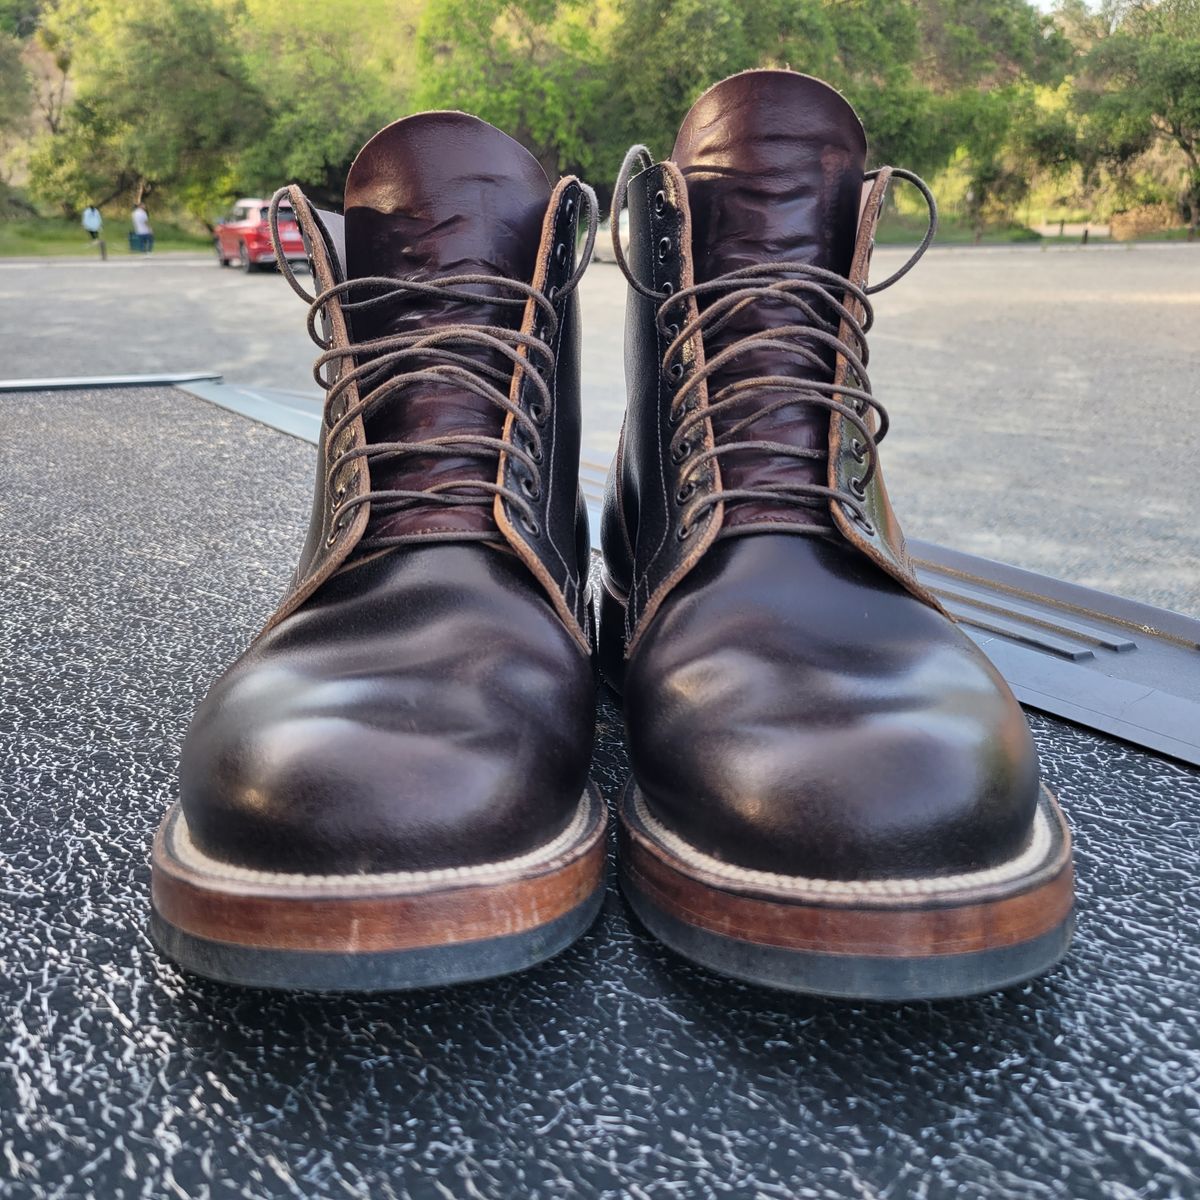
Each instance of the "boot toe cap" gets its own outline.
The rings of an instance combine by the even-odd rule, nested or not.
[[[223,862],[262,870],[325,874],[441,869],[507,860],[543,845],[569,824],[584,791],[591,746],[592,677],[589,663],[535,596],[464,595],[457,606],[421,604],[421,593],[409,588],[398,606],[363,598],[364,621],[333,598],[290,619],[258,643],[217,682],[197,712],[182,749],[179,796],[192,840],[201,851]]]
[[[734,621],[723,622],[711,581],[699,578],[704,603],[691,604],[686,585],[649,630],[630,663],[625,699],[635,777],[650,809],[671,830],[705,852],[737,866],[816,878],[853,879],[918,877],[986,869],[1019,853],[1030,835],[1039,789],[1039,765],[1027,722],[1006,685],[976,646],[940,613],[891,588],[855,595],[845,618],[774,602],[758,612],[752,590],[741,588]],[[777,589],[789,598],[802,590]]]

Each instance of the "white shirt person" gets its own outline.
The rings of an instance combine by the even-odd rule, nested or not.
[[[139,244],[138,248],[143,252],[149,252],[152,246],[153,232],[147,213],[143,205],[139,202],[134,208],[131,217],[134,236],[138,239]]]

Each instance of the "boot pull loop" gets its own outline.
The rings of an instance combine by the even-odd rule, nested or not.
[[[882,282],[869,286],[864,289],[868,295],[872,295],[892,286],[912,270],[928,249],[935,237],[938,225],[938,214],[936,201],[927,184],[916,173],[900,168],[891,168],[888,183],[893,179],[900,178],[912,183],[921,193],[927,204],[929,216],[929,222],[925,235],[918,247],[903,266]],[[874,179],[880,174],[881,169],[877,168],[863,175],[865,180]]]
[[[628,189],[635,165],[644,171],[654,165],[653,157],[646,146],[638,144],[631,147],[624,158],[615,184],[610,212],[610,229],[615,260],[630,286],[645,298],[659,302],[667,298],[667,294],[654,291],[637,280],[628,264],[621,242],[620,231],[620,216],[628,206]]]
[[[315,303],[317,297],[308,293],[306,289],[299,283],[282,248],[278,225],[278,213],[281,201],[285,198],[291,199],[294,206],[295,198],[292,194],[293,189],[286,185],[275,192],[271,200],[268,215],[269,228],[273,249],[278,267],[292,289],[305,303],[311,305]],[[311,211],[311,206],[305,196],[296,188],[295,193]]]

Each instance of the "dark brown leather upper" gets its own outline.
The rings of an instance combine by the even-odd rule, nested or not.
[[[507,448],[523,435],[510,414],[472,390],[419,379],[390,394],[335,435],[339,414],[326,405],[311,526],[293,588],[263,634],[213,686],[193,720],[182,754],[179,795],[198,848],[226,862],[266,870],[330,874],[465,866],[509,858],[543,845],[569,822],[585,787],[594,726],[587,571],[589,547],[578,491],[579,399],[579,300],[573,291],[554,298],[556,329],[534,303],[499,306],[485,283],[478,302],[393,294],[375,309],[350,309],[336,296],[323,305],[324,335],[334,348],[361,347],[357,363],[381,362],[369,341],[387,333],[449,324],[520,328],[552,342],[554,365],[538,360],[554,403],[535,418],[542,441],[541,491],[527,499],[536,535],[504,497],[454,509],[419,502],[397,516],[359,505],[345,521],[345,500],[398,488],[420,489],[442,477],[491,479],[515,493],[526,469]],[[433,113],[398,121],[371,141],[351,170],[345,220],[318,214],[292,189],[320,292],[346,278],[432,279],[465,273],[515,278],[549,296],[571,278],[581,205],[581,185],[566,178],[552,192],[535,160],[511,138],[465,114]],[[346,449],[476,432],[503,439],[506,447],[481,475],[477,458],[354,458],[326,476]],[[508,370],[507,398],[528,414],[538,391],[500,355],[470,347],[466,361]],[[365,534],[378,538],[381,529],[415,539],[383,551],[355,552]],[[393,363],[362,390],[421,366],[420,360]],[[359,401],[354,387],[335,407]]]
[[[361,152],[348,177],[346,217],[314,211],[298,188],[290,188],[319,293],[348,279],[379,277],[423,281],[462,275],[496,276],[529,282],[553,299],[557,320],[553,330],[532,300],[522,308],[493,302],[505,290],[490,284],[471,285],[479,303],[414,295],[350,313],[347,296],[331,296],[322,306],[320,328],[332,348],[367,344],[388,334],[458,323],[519,330],[552,342],[555,366],[545,381],[553,393],[559,379],[569,381],[559,402],[541,406],[529,372],[512,376],[511,399],[534,417],[542,438],[544,486],[527,496],[519,515],[499,496],[492,509],[418,504],[372,516],[370,503],[349,510],[349,501],[384,490],[426,488],[442,480],[492,479],[514,490],[528,483],[515,456],[502,455],[497,468],[463,455],[411,455],[382,460],[350,457],[326,486],[326,473],[340,455],[361,453],[371,444],[476,435],[520,439],[511,417],[469,389],[418,380],[334,433],[337,419],[358,401],[361,389],[353,383],[337,407],[327,404],[319,442],[319,470],[310,527],[293,586],[267,625],[268,629],[291,612],[354,557],[364,537],[394,536],[441,541],[498,533],[527,564],[585,654],[591,643],[586,512],[577,484],[581,428],[577,383],[580,345],[578,293],[556,295],[575,269],[575,245],[584,204],[580,182],[567,176],[551,192],[539,165],[523,147],[490,125],[464,113],[438,112],[407,118],[383,129]],[[376,357],[368,351],[326,364],[322,372],[332,383],[353,365]],[[502,356],[472,347],[463,352],[468,359],[513,373]],[[397,372],[421,367],[418,356],[396,365]],[[534,525],[520,518],[527,507],[536,511]]]
[[[671,456],[674,395],[739,337],[784,320],[772,302],[753,301],[726,326],[663,361],[672,339],[655,321],[658,303],[630,288],[625,368],[629,397],[620,450],[608,480],[602,531],[609,599],[601,629],[602,661],[620,675],[634,776],[654,815],[693,845],[739,867],[823,878],[864,879],[934,875],[986,868],[1014,855],[1029,837],[1039,787],[1036,751],[1020,708],[995,669],[915,580],[879,471],[867,484],[858,520],[836,500],[825,501],[824,532],[799,532],[794,513],[760,500],[715,503],[689,528],[679,486],[695,475]],[[629,181],[630,270],[642,284],[660,293],[749,265],[801,261],[864,283],[887,175],[876,180],[862,206],[864,143],[856,117],[832,88],[791,72],[755,71],[726,80],[705,94],[685,121],[672,162],[654,165]],[[739,437],[818,449],[829,457],[803,462],[759,448],[708,460],[696,488],[716,501],[736,486],[799,478],[841,490],[864,475],[862,461],[852,453],[846,418],[788,392],[786,403]],[[692,391],[689,408],[706,412],[722,385],[750,376],[808,377],[809,367],[773,347],[762,347]],[[736,423],[720,413],[701,424],[706,447]],[[825,355],[821,378],[845,382],[846,359]],[[748,413],[768,403],[760,390]],[[626,621],[608,619],[625,604]],[[792,308],[786,323],[804,323]]]
[[[219,860],[259,869],[328,874],[451,867],[511,858],[546,842],[569,823],[585,787],[592,745],[594,688],[591,668],[524,566],[511,554],[486,545],[425,544],[388,554],[337,576],[296,612],[263,636],[215,683],[197,713],[184,744],[180,773],[181,800],[194,842]]]
[[[803,262],[848,275],[858,223],[867,140],[855,112],[841,96],[821,82],[790,73],[767,71],[736,75],[704,93],[685,118],[670,156],[685,179],[692,226],[692,263],[696,283],[708,281],[739,268],[778,261]],[[828,415],[811,405],[795,401],[752,422],[738,436],[824,450],[828,440]],[[817,458],[801,465],[794,458],[761,454],[726,456],[721,465],[726,490],[806,479],[824,482],[825,464]],[[782,349],[759,349],[736,358],[707,381],[710,395],[727,385],[757,376],[820,377]],[[710,360],[748,333],[797,323],[795,307],[757,305],[738,314],[706,340],[705,353]],[[722,529],[795,520],[795,508],[742,500],[727,505]],[[778,397],[757,391],[713,420],[717,437]],[[829,521],[827,505],[809,506],[818,517]],[[832,367],[832,352],[824,348],[822,356]]]
[[[704,521],[682,535],[680,493],[686,473],[698,493],[720,491],[721,467],[713,460],[700,472],[670,454],[669,446],[678,421],[672,414],[675,393],[704,364],[704,343],[697,333],[664,369],[663,357],[672,339],[656,320],[657,303],[630,289],[626,311],[625,372],[629,401],[620,450],[610,469],[602,528],[606,572],[628,598],[625,636],[632,645],[667,593],[698,561],[721,529],[721,507],[714,508]],[[675,291],[692,283],[690,245],[692,235],[684,181],[672,163],[659,163],[630,181],[628,199],[630,237],[629,260],[634,274],[658,292]],[[713,446],[712,425],[705,423],[698,443],[707,450]],[[688,404],[703,410],[707,395],[702,383]],[[689,318],[696,316],[695,302],[688,305]]]
[[[347,177],[344,210],[348,277],[383,276],[416,280],[478,274],[532,281],[551,189],[541,168],[531,154],[502,132],[475,117],[453,112],[422,114],[399,121],[378,132],[359,153]],[[424,439],[447,434],[499,434],[505,415],[473,393],[430,381],[405,387],[402,403],[383,404],[365,420],[368,443]],[[355,339],[361,342],[400,332],[469,320],[472,324],[520,327],[522,311],[508,306],[416,297],[356,313],[352,322]],[[373,489],[423,488],[442,479],[495,478],[494,465],[464,457],[410,457],[371,465]],[[491,512],[476,507],[446,508],[428,504],[373,518],[368,529],[373,536],[495,528]],[[503,370],[502,356],[475,351],[471,356]]]
[[[624,701],[631,761],[636,779],[655,814],[697,848],[746,868],[832,879],[897,878],[976,870],[1003,861],[1019,851],[1029,836],[1038,792],[1038,762],[1026,722],[1007,685],[971,640],[939,612],[921,603],[850,546],[817,537],[767,533],[719,541],[668,597],[626,666]]]

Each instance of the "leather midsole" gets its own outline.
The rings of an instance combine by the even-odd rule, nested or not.
[[[619,832],[621,869],[627,886],[635,887],[647,901],[680,920],[719,935],[756,944],[823,953],[904,958],[968,953],[1021,943],[1046,933],[1069,920],[1073,905],[1073,873],[1066,825],[1053,831],[1049,855],[1031,869],[1015,872],[1010,879],[939,889],[938,877],[893,882],[905,884],[891,895],[829,890],[834,881],[787,877],[789,886],[766,889],[760,873],[746,872],[749,879],[737,882],[727,874],[700,876],[695,861],[686,861],[658,842],[641,821],[631,799],[635,787],[631,784],[622,803]],[[1062,820],[1048,792],[1043,799],[1051,819]]]
[[[161,917],[178,929],[208,940],[265,948],[347,953],[410,949],[504,937],[547,924],[581,904],[603,884],[605,808],[591,784],[581,804],[584,822],[570,826],[571,840],[565,843],[561,835],[541,850],[501,864],[486,864],[453,872],[403,872],[380,875],[293,877],[290,885],[273,873],[246,872],[251,878],[208,875],[181,861],[172,853],[168,818],[157,836],[152,861],[152,903]]]

